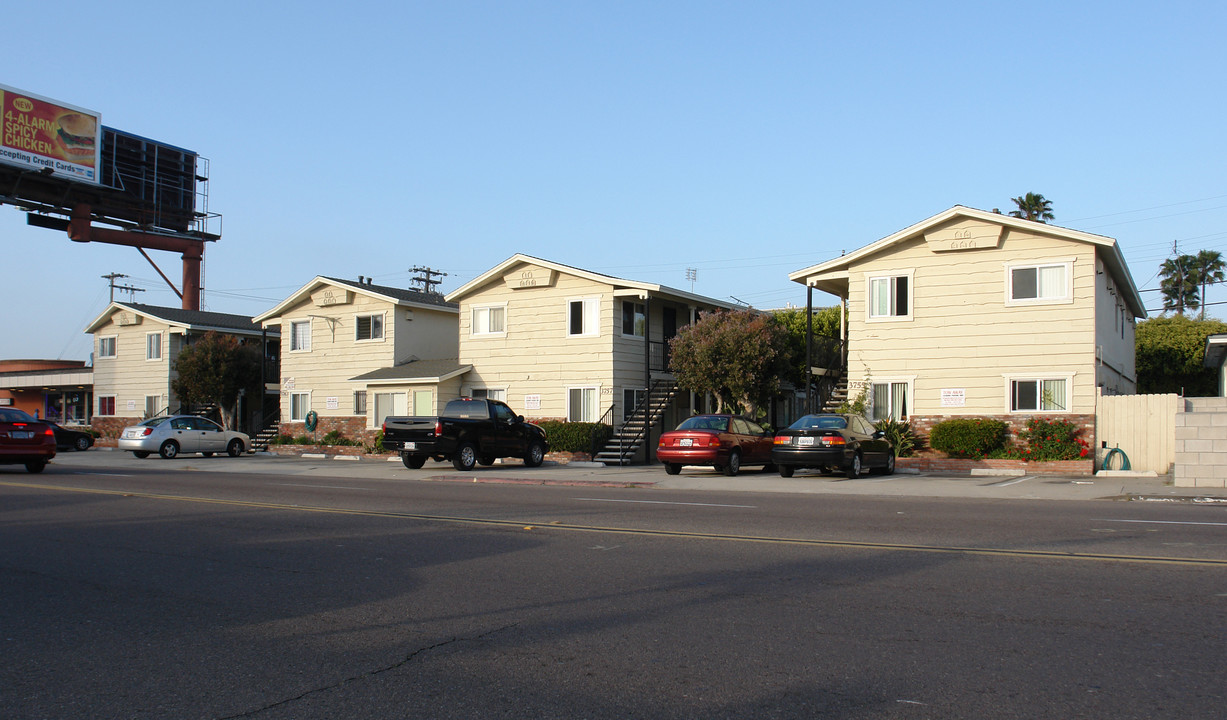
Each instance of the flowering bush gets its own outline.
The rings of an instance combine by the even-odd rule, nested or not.
[[[1025,427],[1019,434],[1022,445],[1014,446],[991,456],[1032,461],[1051,461],[1084,459],[1090,456],[1091,450],[1087,441],[1078,436],[1082,430],[1068,421],[1034,417],[1028,420]]]

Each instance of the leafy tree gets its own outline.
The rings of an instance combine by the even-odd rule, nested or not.
[[[1041,194],[1028,192],[1025,196],[1012,198],[1012,202],[1017,206],[1016,210],[1010,211],[1009,215],[1015,217],[1044,223],[1055,218],[1052,209],[1052,202],[1044,198]]]
[[[257,347],[243,344],[234,336],[210,331],[195,342],[181,350],[175,364],[176,376],[171,383],[171,388],[183,404],[216,403],[222,415],[223,424],[228,428],[235,427],[235,417],[241,389],[255,397],[261,392],[260,383],[262,355]]]
[[[1197,279],[1200,286],[1200,319],[1205,320],[1206,292],[1206,285],[1223,282],[1225,278],[1224,272],[1227,268],[1220,252],[1209,250],[1201,250],[1194,259],[1194,267],[1197,274]]]
[[[1138,323],[1135,336],[1136,366],[1139,393],[1176,393],[1188,396],[1215,396],[1218,390],[1217,370],[1203,367],[1206,337],[1213,334],[1227,333],[1227,323],[1213,320],[1196,320],[1179,316],[1151,318]]]
[[[812,324],[812,332],[816,339],[812,361],[815,367],[829,367],[833,365],[839,351],[840,325],[840,306],[814,308]],[[806,308],[790,308],[773,312],[774,316],[786,331],[794,365],[784,378],[799,387],[804,384],[806,369]]]
[[[1183,317],[1186,308],[1196,310],[1200,305],[1198,275],[1196,268],[1197,257],[1189,255],[1180,255],[1163,261],[1160,270],[1160,288],[1164,303],[1164,312],[1172,310]]]
[[[703,315],[697,322],[684,328],[671,341],[670,369],[681,387],[692,392],[711,393],[718,399],[718,411],[744,412],[753,417],[779,393],[780,379],[792,370],[792,350],[787,331],[775,317],[751,310],[713,312]]]

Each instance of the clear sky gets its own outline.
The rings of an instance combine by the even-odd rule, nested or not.
[[[765,308],[805,304],[805,290],[786,274],[851,251],[957,204],[1008,211],[1015,196],[1038,191],[1053,202],[1055,224],[1117,238],[1139,288],[1156,288],[1158,267],[1178,240],[1181,251],[1227,250],[1227,91],[1227,6],[1221,2],[1149,3],[1093,2],[531,2],[176,2],[57,2],[55,17],[72,18],[72,35],[55,35],[39,13],[17,13],[7,27],[1,84],[100,112],[105,125],[195,151],[210,161],[208,210],[221,214],[221,240],[207,247],[204,309],[248,315],[267,310],[316,275],[373,277],[378,284],[407,287],[415,264],[447,272],[441,291],[452,290],[518,252],[617,276],[691,290],[686,268],[698,270],[693,292]],[[90,340],[82,329],[107,306],[107,272],[128,274],[138,302],[175,307],[181,303],[135,248],[71,243],[62,232],[28,227],[17,208],[0,205],[0,358],[90,358]],[[180,257],[151,250],[151,256],[178,285]],[[1142,292],[1148,309],[1162,306],[1157,292]],[[1226,303],[1227,291],[1216,287],[1209,300]],[[834,304],[835,298],[816,292],[815,303]],[[1227,318],[1227,303],[1210,313]]]

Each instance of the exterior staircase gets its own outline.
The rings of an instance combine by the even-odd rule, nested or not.
[[[615,431],[603,448],[594,456],[594,461],[612,465],[627,465],[643,444],[649,428],[658,423],[678,392],[678,385],[673,380],[658,380],[653,383],[645,400],[638,405],[620,428]]]
[[[846,371],[839,378],[828,396],[822,400],[821,412],[828,413],[834,413],[838,412],[841,405],[848,400],[848,381]]]
[[[278,436],[279,432],[279,426],[275,424],[265,428],[251,437],[251,450],[257,452],[263,452],[267,451],[272,440]]]

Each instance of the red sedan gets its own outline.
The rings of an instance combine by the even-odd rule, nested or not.
[[[0,408],[0,464],[24,464],[28,472],[33,473],[41,472],[56,453],[56,442],[54,432],[50,425],[35,419],[23,411],[15,408]]]
[[[755,422],[733,415],[697,415],[682,422],[675,430],[663,433],[658,443],[657,456],[664,464],[666,472],[671,475],[678,475],[683,465],[702,465],[711,466],[729,476],[736,476],[743,465],[771,466],[772,435]]]

